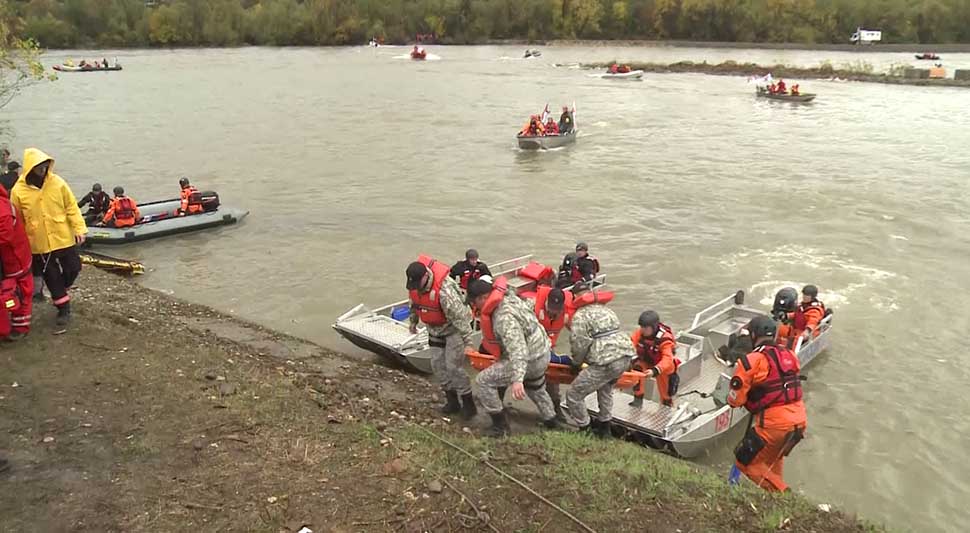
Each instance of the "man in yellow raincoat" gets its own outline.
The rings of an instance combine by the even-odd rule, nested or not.
[[[11,201],[22,216],[33,256],[34,276],[42,276],[50,292],[54,305],[58,308],[57,323],[58,327],[66,327],[71,317],[69,290],[82,269],[77,247],[84,242],[87,228],[72,191],[65,181],[53,172],[54,159],[38,149],[29,147],[24,153],[22,172],[11,193]]]

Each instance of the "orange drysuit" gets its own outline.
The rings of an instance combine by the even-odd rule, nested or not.
[[[788,487],[783,478],[784,458],[798,440],[792,441],[795,431],[803,435],[807,424],[806,411],[799,392],[798,400],[787,403],[781,398],[760,412],[752,412],[752,430],[763,440],[764,446],[747,465],[736,462],[738,469],[759,486],[768,491],[786,491]],[[765,347],[761,346],[746,355],[748,366],[739,359],[732,381],[732,389],[728,397],[728,402],[732,407],[751,406],[751,392],[759,388],[764,390],[772,385],[768,382],[778,374],[771,367],[776,365],[769,355],[761,350]],[[787,349],[778,346],[776,353],[784,357],[786,352],[793,361],[796,372],[799,367],[797,357]]]
[[[803,335],[806,331],[810,331],[813,335],[817,336],[819,323],[825,318],[826,309],[823,303],[817,300],[807,303],[800,303],[796,311],[788,314],[788,320],[786,324],[781,324],[778,328],[777,338],[779,343],[791,349],[795,348],[799,337]]]
[[[200,213],[204,211],[201,201],[201,195],[196,187],[189,185],[182,188],[180,193],[181,199],[180,209],[182,214],[188,214],[188,215]]]
[[[672,331],[661,323],[657,328],[658,332],[648,339],[643,338],[641,328],[637,328],[631,335],[632,342],[636,348],[637,356],[632,365],[633,369],[654,376],[662,403],[669,406],[673,404],[672,397],[669,393],[669,377],[675,373],[679,365],[674,356],[676,341]],[[643,398],[644,392],[642,382],[633,388],[634,397]]]
[[[103,218],[103,223],[112,225],[117,228],[129,227],[135,225],[137,221],[141,218],[140,212],[135,201],[131,197],[124,196],[112,199],[107,212]]]

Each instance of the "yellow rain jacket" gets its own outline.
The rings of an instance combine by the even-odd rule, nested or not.
[[[11,191],[11,202],[22,215],[32,254],[45,254],[58,250],[69,248],[75,245],[75,236],[87,234],[87,228],[75,197],[67,183],[53,172],[54,160],[41,150],[34,148],[27,148],[24,153],[22,173]],[[28,184],[25,179],[34,167],[48,160],[52,161],[41,189]]]

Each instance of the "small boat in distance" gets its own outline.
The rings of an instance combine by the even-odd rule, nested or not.
[[[813,101],[816,97],[816,95],[812,93],[800,93],[796,94],[772,92],[763,87],[758,87],[756,93],[757,97],[775,100],[792,102],[805,103]]]
[[[419,47],[415,45],[410,53],[411,60],[425,60],[427,53],[423,47]]]
[[[914,56],[918,60],[940,60],[940,55],[933,53],[925,53],[917,54]]]

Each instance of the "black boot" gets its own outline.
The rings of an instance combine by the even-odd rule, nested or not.
[[[552,430],[556,430],[561,429],[559,421],[556,417],[552,417],[543,421],[542,424],[546,429]]]
[[[643,404],[643,397],[634,397],[634,399],[628,404],[630,407],[639,408],[637,409],[642,408]]]
[[[446,391],[446,402],[444,406],[442,406],[440,410],[442,414],[455,414],[461,411],[461,405],[459,402],[459,397],[457,391]]]
[[[593,432],[597,437],[606,439],[612,436],[612,425],[610,421],[597,421],[593,429]]]
[[[472,393],[467,393],[461,397],[462,402],[461,413],[464,420],[469,420],[475,417],[477,413],[477,409]]]
[[[507,412],[504,410],[495,414],[490,414],[492,421],[492,426],[485,430],[485,435],[494,438],[499,438],[508,436],[510,429]]]
[[[505,398],[505,394],[507,390],[507,387],[498,387],[497,390],[500,401],[504,403]]]
[[[56,319],[56,325],[62,327],[67,326],[70,322],[71,318],[71,314],[70,303],[68,302],[59,307]]]
[[[558,404],[554,404],[555,414],[555,418],[558,422],[563,423],[569,422],[562,407],[562,406]]]

